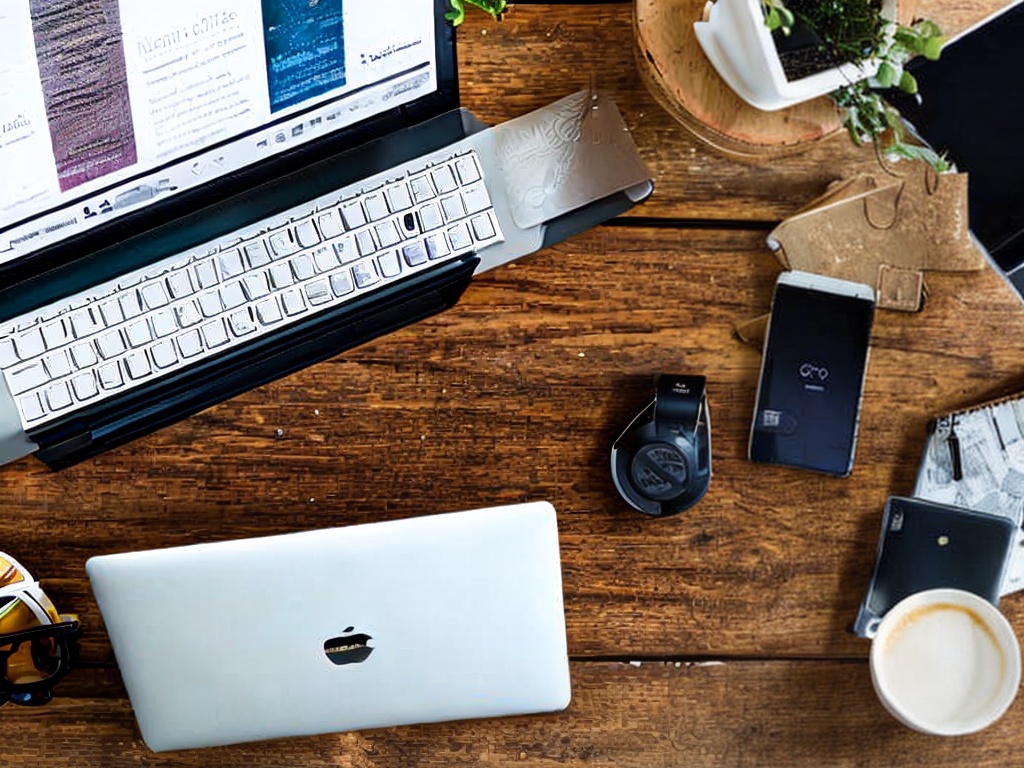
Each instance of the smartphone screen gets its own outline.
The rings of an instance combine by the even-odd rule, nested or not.
[[[775,288],[750,439],[749,456],[754,461],[804,468],[846,477],[852,471],[860,406],[874,309],[874,291],[868,286],[805,273],[791,272],[781,274]]]

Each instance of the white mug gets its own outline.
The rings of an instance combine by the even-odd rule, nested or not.
[[[870,654],[870,667],[873,684],[880,701],[897,720],[918,731],[939,735],[961,735],[981,730],[999,719],[1012,703],[1021,680],[1021,656],[1019,644],[1011,626],[999,610],[986,600],[972,593],[956,589],[933,589],[911,595],[900,602],[885,615],[872,642]]]

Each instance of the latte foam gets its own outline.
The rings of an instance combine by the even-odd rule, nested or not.
[[[965,606],[942,602],[923,606],[907,613],[887,635],[877,657],[875,673],[893,705],[923,722],[940,728],[965,724],[986,716],[1000,695],[1007,669],[1007,661],[994,632],[977,613]]]

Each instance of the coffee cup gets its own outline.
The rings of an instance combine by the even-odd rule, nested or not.
[[[996,721],[1005,713],[1015,697],[1021,679],[1021,657],[1019,644],[1010,624],[994,605],[973,593],[956,589],[933,589],[914,594],[901,601],[885,615],[872,642],[870,654],[870,670],[875,690],[882,704],[900,722],[920,732],[939,735],[960,735],[979,731]]]

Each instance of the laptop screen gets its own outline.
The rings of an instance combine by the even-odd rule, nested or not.
[[[314,146],[359,124],[436,93],[447,72],[435,0],[173,0],[5,0],[0,6],[0,269],[32,254],[218,182],[238,181],[243,170]]]

